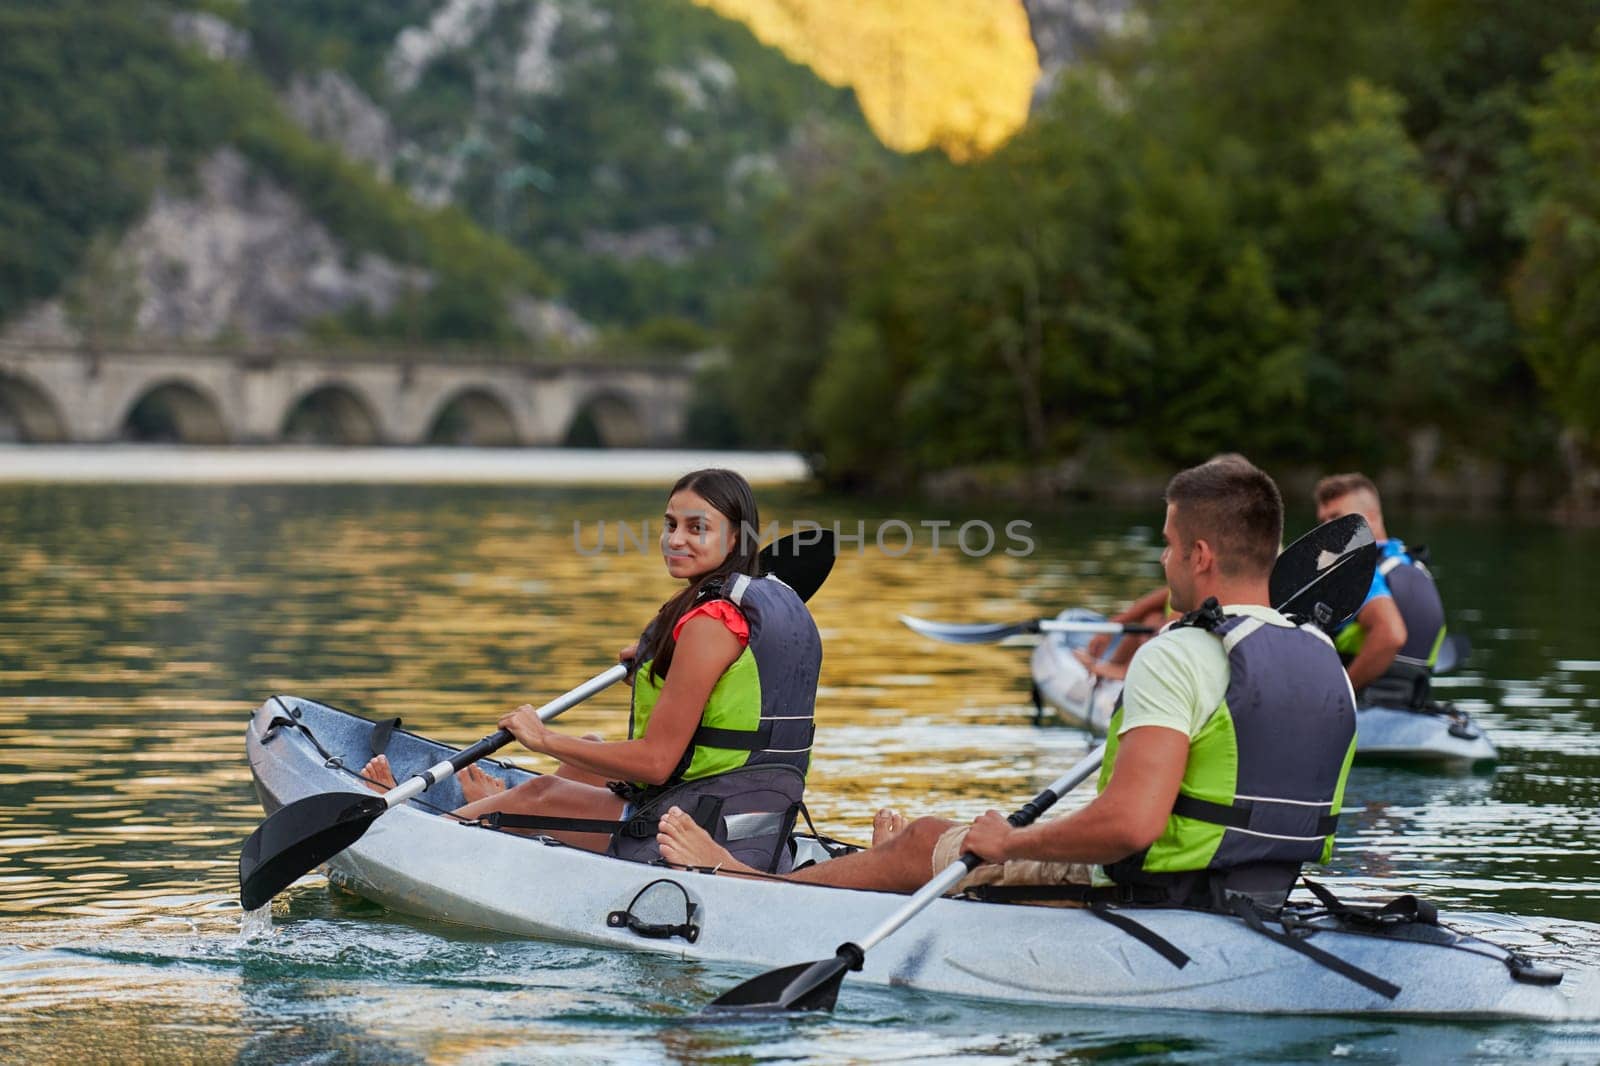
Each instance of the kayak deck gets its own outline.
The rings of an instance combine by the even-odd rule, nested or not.
[[[1357,759],[1365,761],[1386,761],[1464,766],[1495,761],[1498,753],[1482,728],[1463,712],[1369,706],[1357,708]],[[1086,646],[1090,638],[1084,634],[1057,633],[1044,635],[1034,649],[1031,664],[1037,723],[1051,718],[1102,737],[1107,731],[1122,682],[1095,678],[1072,652]],[[1074,607],[1057,616],[1066,621],[1104,621],[1104,615]]]
[[[1571,1012],[1562,990],[1513,978],[1501,948],[1434,926],[1424,931],[1441,943],[1356,932],[1327,917],[1308,920],[1316,946],[1399,987],[1392,1000],[1268,939],[1232,916],[1177,909],[1112,908],[1116,916],[1180,951],[1183,966],[1090,910],[942,899],[905,929],[870,951],[861,980],[881,984],[904,984],[935,992],[1028,1002],[1278,1013],[1362,1013],[1374,1011],[1432,1015],[1563,1017]],[[401,912],[515,935],[765,967],[830,956],[840,942],[876,926],[904,901],[898,894],[844,890],[772,879],[747,879],[623,861],[556,844],[457,822],[436,813],[461,799],[451,785],[424,799],[380,817],[365,836],[327,863],[331,881]],[[371,721],[307,700],[276,696],[255,712],[246,747],[258,792],[268,811],[308,795],[334,790],[362,793],[363,786],[348,769],[370,758]],[[386,750],[400,775],[443,758],[450,748],[396,728]],[[641,922],[694,927],[694,935],[645,936],[625,919],[630,912]],[[498,766],[492,771],[515,782],[527,771]]]

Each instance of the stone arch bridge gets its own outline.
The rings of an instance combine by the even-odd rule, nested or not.
[[[138,440],[209,444],[297,442],[407,445],[411,444],[665,446],[681,443],[692,393],[692,371],[684,364],[591,361],[553,362],[443,353],[274,351],[248,352],[185,347],[76,349],[0,344],[0,439],[33,442],[103,442]]]

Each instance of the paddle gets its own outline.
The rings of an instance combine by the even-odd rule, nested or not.
[[[959,644],[998,643],[1017,636],[1045,633],[1139,634],[1155,633],[1157,627],[1101,621],[1074,621],[1051,618],[1035,619],[1013,623],[944,623],[902,614],[898,619],[906,626],[921,635],[940,641]]]
[[[1374,541],[1364,519],[1358,527],[1346,517],[1318,526],[1282,552],[1272,574],[1272,600],[1277,603],[1295,603],[1302,585],[1323,580],[1322,568]],[[999,643],[1012,637],[1045,633],[1146,634],[1156,632],[1156,627],[1103,621],[1075,621],[1052,618],[1033,619],[1011,623],[943,623],[900,614],[900,621],[915,632],[932,639],[959,644]],[[1309,618],[1313,606],[1308,603],[1304,612]],[[1293,586],[1291,580],[1303,578],[1300,586]],[[1313,619],[1326,626],[1334,624],[1320,619]]]
[[[1315,529],[1281,552],[1272,574],[1271,587],[1290,590],[1282,597],[1272,596],[1281,613],[1330,619],[1322,625],[1333,625],[1357,612],[1369,587],[1380,552],[1360,515],[1349,515]],[[833,957],[769,971],[736,986],[704,1008],[705,1013],[768,1013],[778,1011],[831,1011],[846,972],[863,967],[867,951],[894,933],[984,861],[969,851],[928,882],[859,943],[842,943]],[[1104,755],[1103,744],[1079,761],[1074,767],[1008,818],[1009,824],[1019,827],[1031,824],[1064,794],[1097,771]],[[1335,541],[1346,546],[1345,555],[1330,555],[1327,546]]]
[[[380,795],[360,796],[349,791],[327,792],[303,798],[285,806],[268,817],[243,844],[239,861],[240,901],[246,911],[260,907],[293,882],[357,841],[377,818],[514,740],[511,732],[501,729]],[[833,531],[809,529],[775,541],[759,554],[760,570],[778,576],[806,601],[818,590],[830,572],[837,553]],[[619,663],[537,709],[540,720],[549,721],[627,676],[627,668]]]

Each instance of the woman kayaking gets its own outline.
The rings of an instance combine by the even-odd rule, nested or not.
[[[773,869],[785,865],[779,852],[798,807],[812,744],[814,703],[821,658],[820,636],[801,598],[781,580],[759,574],[757,532],[761,527],[753,492],[744,477],[727,469],[705,469],[688,473],[672,487],[665,511],[660,546],[668,573],[687,584],[663,604],[638,641],[619,654],[632,668],[633,695],[627,741],[565,735],[542,723],[531,705],[522,705],[498,722],[527,749],[559,759],[562,768],[511,788],[472,765],[459,778],[467,803],[453,813],[466,820],[489,819],[502,827],[534,831],[584,849],[643,859],[655,858],[656,821],[668,804],[698,813],[706,828]],[[379,754],[362,771],[376,789],[396,785],[386,758]],[[772,815],[733,821],[730,815]]]

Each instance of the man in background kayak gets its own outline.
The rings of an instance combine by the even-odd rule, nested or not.
[[[1313,491],[1320,523],[1353,513],[1364,516],[1383,551],[1366,600],[1352,621],[1336,633],[1335,643],[1345,661],[1360,704],[1422,708],[1429,700],[1432,671],[1446,635],[1443,604],[1425,562],[1411,554],[1402,540],[1387,535],[1377,486],[1364,473],[1344,473],[1323,478]]]
[[[966,826],[927,816],[908,823],[880,811],[872,848],[793,872],[790,879],[864,889],[913,891],[970,850],[987,861],[958,886],[1048,886],[1068,898],[1207,904],[1235,891],[1272,906],[1285,898],[1303,862],[1327,860],[1355,742],[1354,699],[1332,642],[1314,628],[1297,626],[1269,606],[1269,578],[1282,533],[1282,501],[1273,480],[1246,462],[1213,462],[1181,472],[1168,485],[1162,561],[1174,607],[1186,616],[1137,651],[1111,725],[1096,798],[1078,812],[1018,829],[993,810]],[[680,811],[668,811],[658,836],[663,857],[678,864],[750,874]]]

